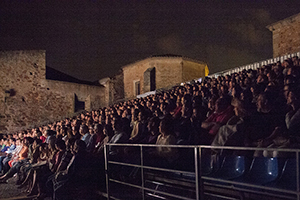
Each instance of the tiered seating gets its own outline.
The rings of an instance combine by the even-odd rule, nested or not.
[[[207,77],[201,83],[187,84],[180,86],[176,86],[170,90],[142,99],[137,99],[121,103],[105,108],[51,124],[39,130],[45,132],[51,129],[55,138],[84,140],[97,156],[103,158],[103,149],[109,151],[110,166],[107,171],[115,179],[115,183],[128,182],[129,186],[137,188],[134,184],[141,184],[149,187],[147,191],[150,196],[167,198],[166,192],[170,193],[172,198],[176,195],[188,198],[193,198],[200,194],[194,189],[204,187],[204,194],[231,196],[230,191],[237,194],[231,195],[238,198],[249,193],[265,194],[271,196],[278,193],[279,198],[296,189],[297,183],[294,177],[297,173],[293,171],[297,163],[292,159],[283,162],[278,158],[251,157],[252,151],[246,156],[238,152],[219,151],[216,146],[231,146],[254,147],[260,144],[266,147],[273,143],[275,136],[270,138],[274,130],[282,130],[276,127],[280,116],[283,120],[285,114],[292,115],[298,111],[297,102],[300,98],[297,93],[299,85],[299,64],[298,57],[294,59],[272,65],[265,66],[257,70],[240,71],[224,77],[212,78]],[[290,141],[296,141],[298,127],[294,126],[291,131],[286,130],[276,134],[287,136]],[[136,154],[147,150],[147,148],[139,149],[140,144],[154,144],[156,140],[159,147],[151,145],[152,150],[145,157]],[[118,147],[106,149],[104,144],[131,143],[123,150]],[[208,151],[201,152],[200,163],[193,155],[194,150],[202,147]],[[86,139],[97,131],[98,146]],[[22,136],[37,137],[37,133],[32,129]],[[171,145],[180,144],[185,147],[177,151],[172,151]],[[259,120],[255,120],[257,116],[266,123],[261,125]],[[285,126],[297,124],[293,122],[289,124],[283,124],[281,128]],[[103,126],[107,135],[103,136]],[[157,119],[152,122],[147,124],[153,118]],[[211,147],[201,146],[211,144]],[[141,175],[144,181],[138,179]],[[186,145],[200,145],[191,147]],[[146,166],[140,167],[143,162]],[[251,132],[246,132],[255,127]],[[102,144],[103,138],[107,139]],[[120,167],[121,163],[126,166]],[[138,160],[142,157],[144,161]],[[119,192],[121,198],[123,193]],[[156,125],[160,123],[164,125]]]

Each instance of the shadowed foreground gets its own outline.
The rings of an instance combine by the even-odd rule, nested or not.
[[[1,183],[0,186],[0,199],[3,200],[7,200],[24,199],[32,199],[35,197],[27,197],[25,191],[24,191],[25,189],[24,188],[20,189],[19,190],[15,184],[16,180],[16,177],[14,177],[9,180],[8,179],[8,183]]]

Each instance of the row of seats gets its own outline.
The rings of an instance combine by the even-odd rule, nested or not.
[[[229,156],[222,158],[215,159],[213,163],[210,156],[206,156],[208,157],[203,159],[202,171],[204,177],[211,177],[228,180],[232,180],[240,182],[249,183],[257,185],[263,185],[281,188],[296,191],[296,159],[292,158],[286,159],[274,157],[275,158],[259,157],[254,157],[251,162],[247,157],[243,156]]]
[[[238,191],[246,191],[254,194],[257,193],[280,197],[279,199],[296,199],[295,193],[297,190],[297,163],[295,158],[286,158],[288,159],[273,157],[275,158],[259,157],[249,158],[245,156],[231,156],[220,157],[208,156],[203,156],[201,160],[201,165],[202,179],[204,184],[204,188],[208,187],[213,188],[226,188],[226,190],[230,189],[235,192]],[[190,174],[178,173],[162,173],[152,171],[152,175],[148,174],[145,186],[157,191],[158,193],[153,192],[148,194],[159,195],[159,192],[167,192],[178,195],[183,194],[193,199],[195,196],[195,189],[196,185],[194,181],[195,177]],[[217,189],[212,189],[213,193],[216,193]],[[168,196],[162,195],[165,199]],[[276,191],[276,187],[281,190]],[[251,184],[245,186],[244,184]],[[265,186],[262,188],[259,186]]]

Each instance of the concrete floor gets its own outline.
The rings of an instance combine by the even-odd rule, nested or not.
[[[1,183],[0,186],[0,199],[3,200],[23,199],[30,199],[32,198],[27,198],[26,193],[22,191],[26,190],[24,189],[18,189],[16,185],[15,186],[16,178],[17,177],[14,177],[10,179],[9,178],[8,183]]]

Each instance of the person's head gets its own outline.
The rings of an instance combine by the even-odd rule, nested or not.
[[[84,135],[89,132],[89,131],[88,127],[84,124],[82,124],[79,129],[79,133],[82,135]]]
[[[111,125],[109,124],[105,124],[103,128],[103,131],[104,135],[108,136],[109,137],[113,136],[113,129]]]
[[[34,140],[32,137],[27,137],[25,138],[24,139],[24,140],[26,144],[26,145],[30,145],[33,144]]]
[[[56,137],[52,136],[49,138],[48,145],[48,149],[52,150],[51,151],[55,150],[55,147]]]
[[[10,141],[10,145],[16,145],[16,139],[15,138],[11,138]]]
[[[227,85],[221,85],[220,88],[220,95],[222,96],[228,94],[228,89]]]
[[[132,109],[132,119],[133,121],[137,121],[138,119],[138,115],[140,111],[138,110],[140,109]]]
[[[259,112],[268,112],[272,109],[274,101],[276,97],[270,92],[264,92],[260,94],[259,95],[257,99],[257,108]]]
[[[168,135],[173,133],[173,122],[171,118],[165,117],[165,118],[161,120],[159,127],[159,132],[164,135]]]
[[[75,153],[79,153],[87,151],[86,150],[86,143],[84,141],[80,140],[76,140],[74,145],[73,150]]]
[[[299,106],[300,100],[300,90],[297,88],[291,88],[288,93],[287,98],[287,103],[288,105],[292,105],[295,106],[295,105]]]
[[[287,75],[284,80],[284,85],[290,85],[296,83],[297,81],[296,77],[295,77],[292,75]]]
[[[48,129],[49,130],[45,130],[45,133],[46,137],[52,136],[56,135],[56,132],[52,130]]]
[[[290,85],[285,85],[283,88],[283,93],[285,98],[287,99],[288,97],[289,91],[290,91],[292,86]]]
[[[192,111],[192,118],[195,118],[193,119],[198,118],[200,117],[202,113],[201,112],[201,108],[199,107],[194,107]]]
[[[201,107],[202,105],[202,100],[200,96],[194,96],[193,99],[192,103],[192,107]]]
[[[215,111],[217,112],[221,112],[225,110],[229,106],[231,101],[229,97],[221,97],[216,101],[215,106]]]
[[[287,59],[283,61],[282,66],[285,68],[292,66],[292,61],[289,59]]]
[[[208,103],[208,107],[210,110],[214,110],[215,108],[215,104],[218,98],[217,96],[213,96],[213,97],[209,99]]]
[[[22,145],[21,144],[21,139],[17,139],[16,142],[16,146]]]
[[[144,109],[141,109],[139,113],[138,114],[138,121],[142,122],[143,121],[146,119],[146,113]]]
[[[35,130],[36,136],[38,138],[40,138],[42,135],[41,131],[38,129]]]
[[[129,113],[128,109],[124,109],[122,113],[122,118],[128,118],[126,117],[130,114]]]
[[[3,141],[3,145],[8,146],[9,146],[9,139],[7,139]]]
[[[94,126],[93,125],[89,125],[88,129],[89,127],[89,132],[91,135],[94,134]]]
[[[103,133],[103,128],[102,124],[100,124],[96,123],[94,126],[94,130],[95,134],[99,134]]]
[[[233,98],[231,104],[234,108],[235,115],[239,117],[243,117],[249,114],[247,112],[246,109],[244,107],[244,106],[243,102],[236,98]]]
[[[153,134],[154,133],[158,133],[159,131],[159,125],[160,121],[158,117],[154,117],[150,118],[150,119],[147,126],[149,132]]]
[[[37,138],[35,138],[33,143],[32,146],[34,148],[35,148],[42,143],[42,140],[41,140]]]
[[[121,119],[117,118],[114,120],[114,122],[112,126],[113,130],[117,132],[123,131],[122,130],[123,125]]]
[[[268,77],[265,75],[262,74],[258,75],[258,76],[256,80],[256,83],[259,84],[260,83],[264,83],[268,81]]]
[[[61,150],[65,150],[66,149],[66,145],[64,141],[61,139],[57,139],[55,143],[55,145],[56,149]]]

